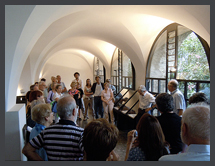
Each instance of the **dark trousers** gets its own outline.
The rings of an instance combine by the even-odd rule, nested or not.
[[[136,125],[137,125],[140,119],[145,112],[145,109],[142,109],[138,108],[138,113],[136,117]]]
[[[103,115],[104,111],[102,103],[101,96],[94,96],[94,107],[96,118],[97,120],[99,117],[99,113],[101,116],[102,119],[103,117]]]

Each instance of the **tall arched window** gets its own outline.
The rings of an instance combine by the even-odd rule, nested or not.
[[[99,59],[98,57],[94,57],[94,67],[93,65],[94,71],[94,78],[93,78],[95,82],[95,78],[96,76],[100,76],[101,78],[101,82],[103,82],[104,83],[106,78],[105,75],[105,68],[103,64]]]
[[[146,86],[150,92],[158,93],[167,92],[167,85],[170,79],[176,79],[179,83],[179,88],[184,94],[185,100],[188,101],[189,97],[196,92],[203,91],[206,95],[210,101],[210,71],[209,67],[210,55],[210,50],[208,44],[199,36],[191,30],[177,23],[173,23],[168,26],[159,34],[154,43],[150,52],[148,60],[146,78]]]
[[[135,89],[135,71],[133,65],[131,61],[125,53],[121,50],[117,48],[116,48],[113,54],[112,60],[111,75],[112,84],[116,87],[116,93],[120,91],[123,88],[131,89]]]

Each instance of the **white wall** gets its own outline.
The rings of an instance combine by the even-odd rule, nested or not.
[[[59,54],[61,55],[52,56],[44,66],[42,70],[42,77],[46,78],[47,79],[47,83],[48,85],[51,81],[51,76],[54,76],[61,75],[61,81],[64,82],[67,88],[67,90],[70,89],[70,85],[72,81],[72,80],[76,79],[74,77],[74,73],[77,72],[81,73],[80,74],[80,79],[82,79],[83,83],[83,85],[85,85],[86,79],[89,78],[90,78],[92,82],[93,76],[93,69],[88,63],[85,59],[79,56],[75,55],[63,54],[65,55]]]

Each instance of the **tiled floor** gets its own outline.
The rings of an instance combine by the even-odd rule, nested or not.
[[[124,161],[126,149],[127,133],[129,131],[119,131],[119,139],[116,146],[114,150],[119,156],[119,161]],[[92,121],[92,114],[90,111],[89,118],[87,121],[83,121],[83,115],[81,115],[82,120],[77,120],[77,124],[81,127],[84,128],[88,123]]]

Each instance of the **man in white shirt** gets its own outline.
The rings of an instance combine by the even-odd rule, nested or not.
[[[174,108],[173,112],[180,116],[182,116],[183,112],[186,108],[186,104],[185,101],[184,96],[178,88],[178,84],[177,80],[173,79],[169,81],[168,85],[168,89],[170,92],[173,98],[174,104]]]
[[[181,133],[182,142],[188,145],[184,153],[180,153],[175,155],[167,155],[163,156],[158,160],[161,161],[210,161],[210,107],[206,105],[193,104],[188,108],[187,108],[183,114],[182,118],[182,122]]]
[[[152,94],[147,91],[145,86],[144,85],[140,85],[138,89],[139,97],[139,106],[138,113],[136,117],[136,122],[138,123],[140,118],[141,118],[142,115],[146,112],[150,114],[151,114],[150,110],[155,108],[156,107],[155,98]],[[153,107],[152,105],[153,103]]]
[[[81,88],[82,90],[83,88],[83,83],[81,79],[78,77],[80,77],[80,73],[76,72],[74,74],[75,79],[71,82],[75,82],[80,84]]]
[[[91,89],[94,94],[94,108],[96,116],[96,120],[97,119],[99,118],[99,114],[100,112],[101,118],[103,118],[104,109],[103,108],[101,97],[101,92],[102,92],[104,88],[104,84],[100,82],[102,81],[101,80],[99,76],[96,76],[96,83],[94,83]]]
[[[56,76],[57,82],[58,85],[59,83],[62,87],[62,93],[67,92],[67,89],[64,83],[65,82],[61,82],[61,77],[62,76],[58,75]]]

